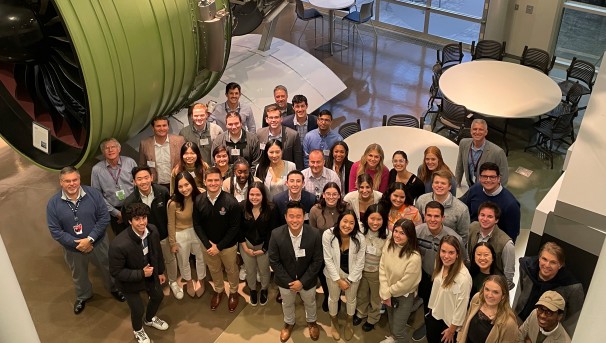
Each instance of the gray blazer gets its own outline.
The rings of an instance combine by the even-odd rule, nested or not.
[[[493,162],[499,166],[501,178],[501,184],[506,187],[508,180],[508,163],[507,158],[503,149],[486,139],[484,150],[478,163],[478,167],[476,173],[476,180],[479,176],[479,169],[482,164],[486,162]],[[465,138],[460,141],[455,175],[455,179],[458,185],[460,185],[465,172],[467,183],[471,186],[470,174],[468,176],[469,149],[472,143],[472,138]]]
[[[298,170],[304,169],[303,164],[303,151],[301,143],[301,140],[297,131],[287,127],[282,126],[282,143],[283,147],[282,158],[285,160],[293,162],[296,166]],[[263,127],[258,129],[256,133],[258,137],[260,143],[266,144],[269,140],[269,127]],[[263,150],[261,153],[264,154]]]

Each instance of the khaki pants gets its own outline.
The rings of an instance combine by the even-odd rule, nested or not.
[[[209,255],[206,249],[203,249],[204,259],[210,272],[214,285],[215,290],[218,294],[224,291],[224,284],[223,269],[225,269],[230,287],[230,294],[237,293],[239,282],[239,270],[237,262],[237,243],[233,246],[220,251],[217,255],[213,256]]]
[[[166,238],[162,240],[161,239],[160,244],[161,248],[165,266],[165,272],[169,282],[173,282],[177,281],[178,274],[177,273],[177,263],[176,259],[175,254],[171,253],[170,245],[167,238]]]
[[[370,324],[376,324],[380,319],[380,310],[382,305],[379,293],[379,272],[369,272],[363,271],[357,295],[357,315],[359,318],[363,318],[367,317],[367,322]]]
[[[328,301],[329,313],[332,316],[336,316],[338,313],[338,304],[340,297],[342,291],[337,282],[332,280],[327,276],[327,283],[329,290],[329,297]],[[346,299],[346,304],[347,314],[352,317],[355,313],[357,300],[356,299],[357,292],[359,284],[359,281],[350,284],[350,287],[346,290],[344,292]],[[349,276],[340,269],[339,270],[340,277],[345,279]]]

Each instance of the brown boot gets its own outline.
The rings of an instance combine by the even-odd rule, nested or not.
[[[284,328],[281,330],[280,335],[280,339],[283,343],[289,340],[290,337],[294,327],[294,324],[292,325],[285,323]]]
[[[319,327],[315,321],[313,322],[309,322],[307,323],[308,325],[310,337],[313,341],[317,341],[319,337],[320,331]]]
[[[346,321],[344,332],[344,339],[347,341],[351,340],[353,336],[353,316],[349,316],[348,314]]]
[[[195,288],[193,280],[187,280],[186,283],[186,291],[189,296],[193,298],[195,297]]]
[[[339,319],[335,316],[331,316],[331,335],[333,338],[333,339],[337,341],[340,340],[340,330],[338,320]]]

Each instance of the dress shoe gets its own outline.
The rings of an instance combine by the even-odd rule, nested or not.
[[[353,318],[353,325],[356,326],[357,326],[362,323],[362,322],[364,318],[361,318],[356,315],[354,315]]]
[[[220,303],[222,299],[224,294],[223,291],[219,293],[218,293],[215,291],[213,291],[213,296],[212,294],[210,306],[211,310],[216,310]]]
[[[193,280],[187,280],[186,282],[186,286],[185,286],[187,294],[192,298],[194,298],[196,294],[195,293],[195,289]]]
[[[256,290],[251,290],[250,293],[250,305],[254,307],[257,306],[258,302],[258,294]]]
[[[88,299],[86,300],[76,300],[75,304],[73,309],[75,314],[80,314],[85,308],[86,301],[88,301]]]
[[[238,305],[239,301],[239,294],[237,293],[230,293],[228,299],[228,306],[229,312],[234,312],[236,309]]]
[[[313,341],[317,341],[319,338],[320,330],[318,325],[315,321],[313,322],[308,322],[309,333],[310,337]]]
[[[125,302],[126,300],[125,296],[124,295],[121,291],[112,291],[111,293],[113,297],[117,300],[121,302]]]
[[[263,288],[260,292],[260,296],[259,301],[261,306],[263,306],[267,304],[268,300],[268,291],[267,289],[263,290]]]
[[[282,299],[279,289],[278,292],[276,296],[276,302],[281,304],[282,303]]]
[[[280,335],[280,339],[283,343],[289,340],[293,330],[294,326],[294,324],[292,325],[285,323],[284,328],[281,330]]]
[[[198,286],[195,291],[195,295],[199,298],[204,294],[205,290],[205,280],[203,279],[198,281]]]
[[[375,325],[373,324],[371,324],[367,322],[362,325],[362,328],[364,332],[368,332],[373,330]]]

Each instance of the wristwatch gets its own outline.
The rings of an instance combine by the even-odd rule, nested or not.
[[[87,237],[90,243],[93,244],[94,243],[94,239],[91,237],[89,236]]]

